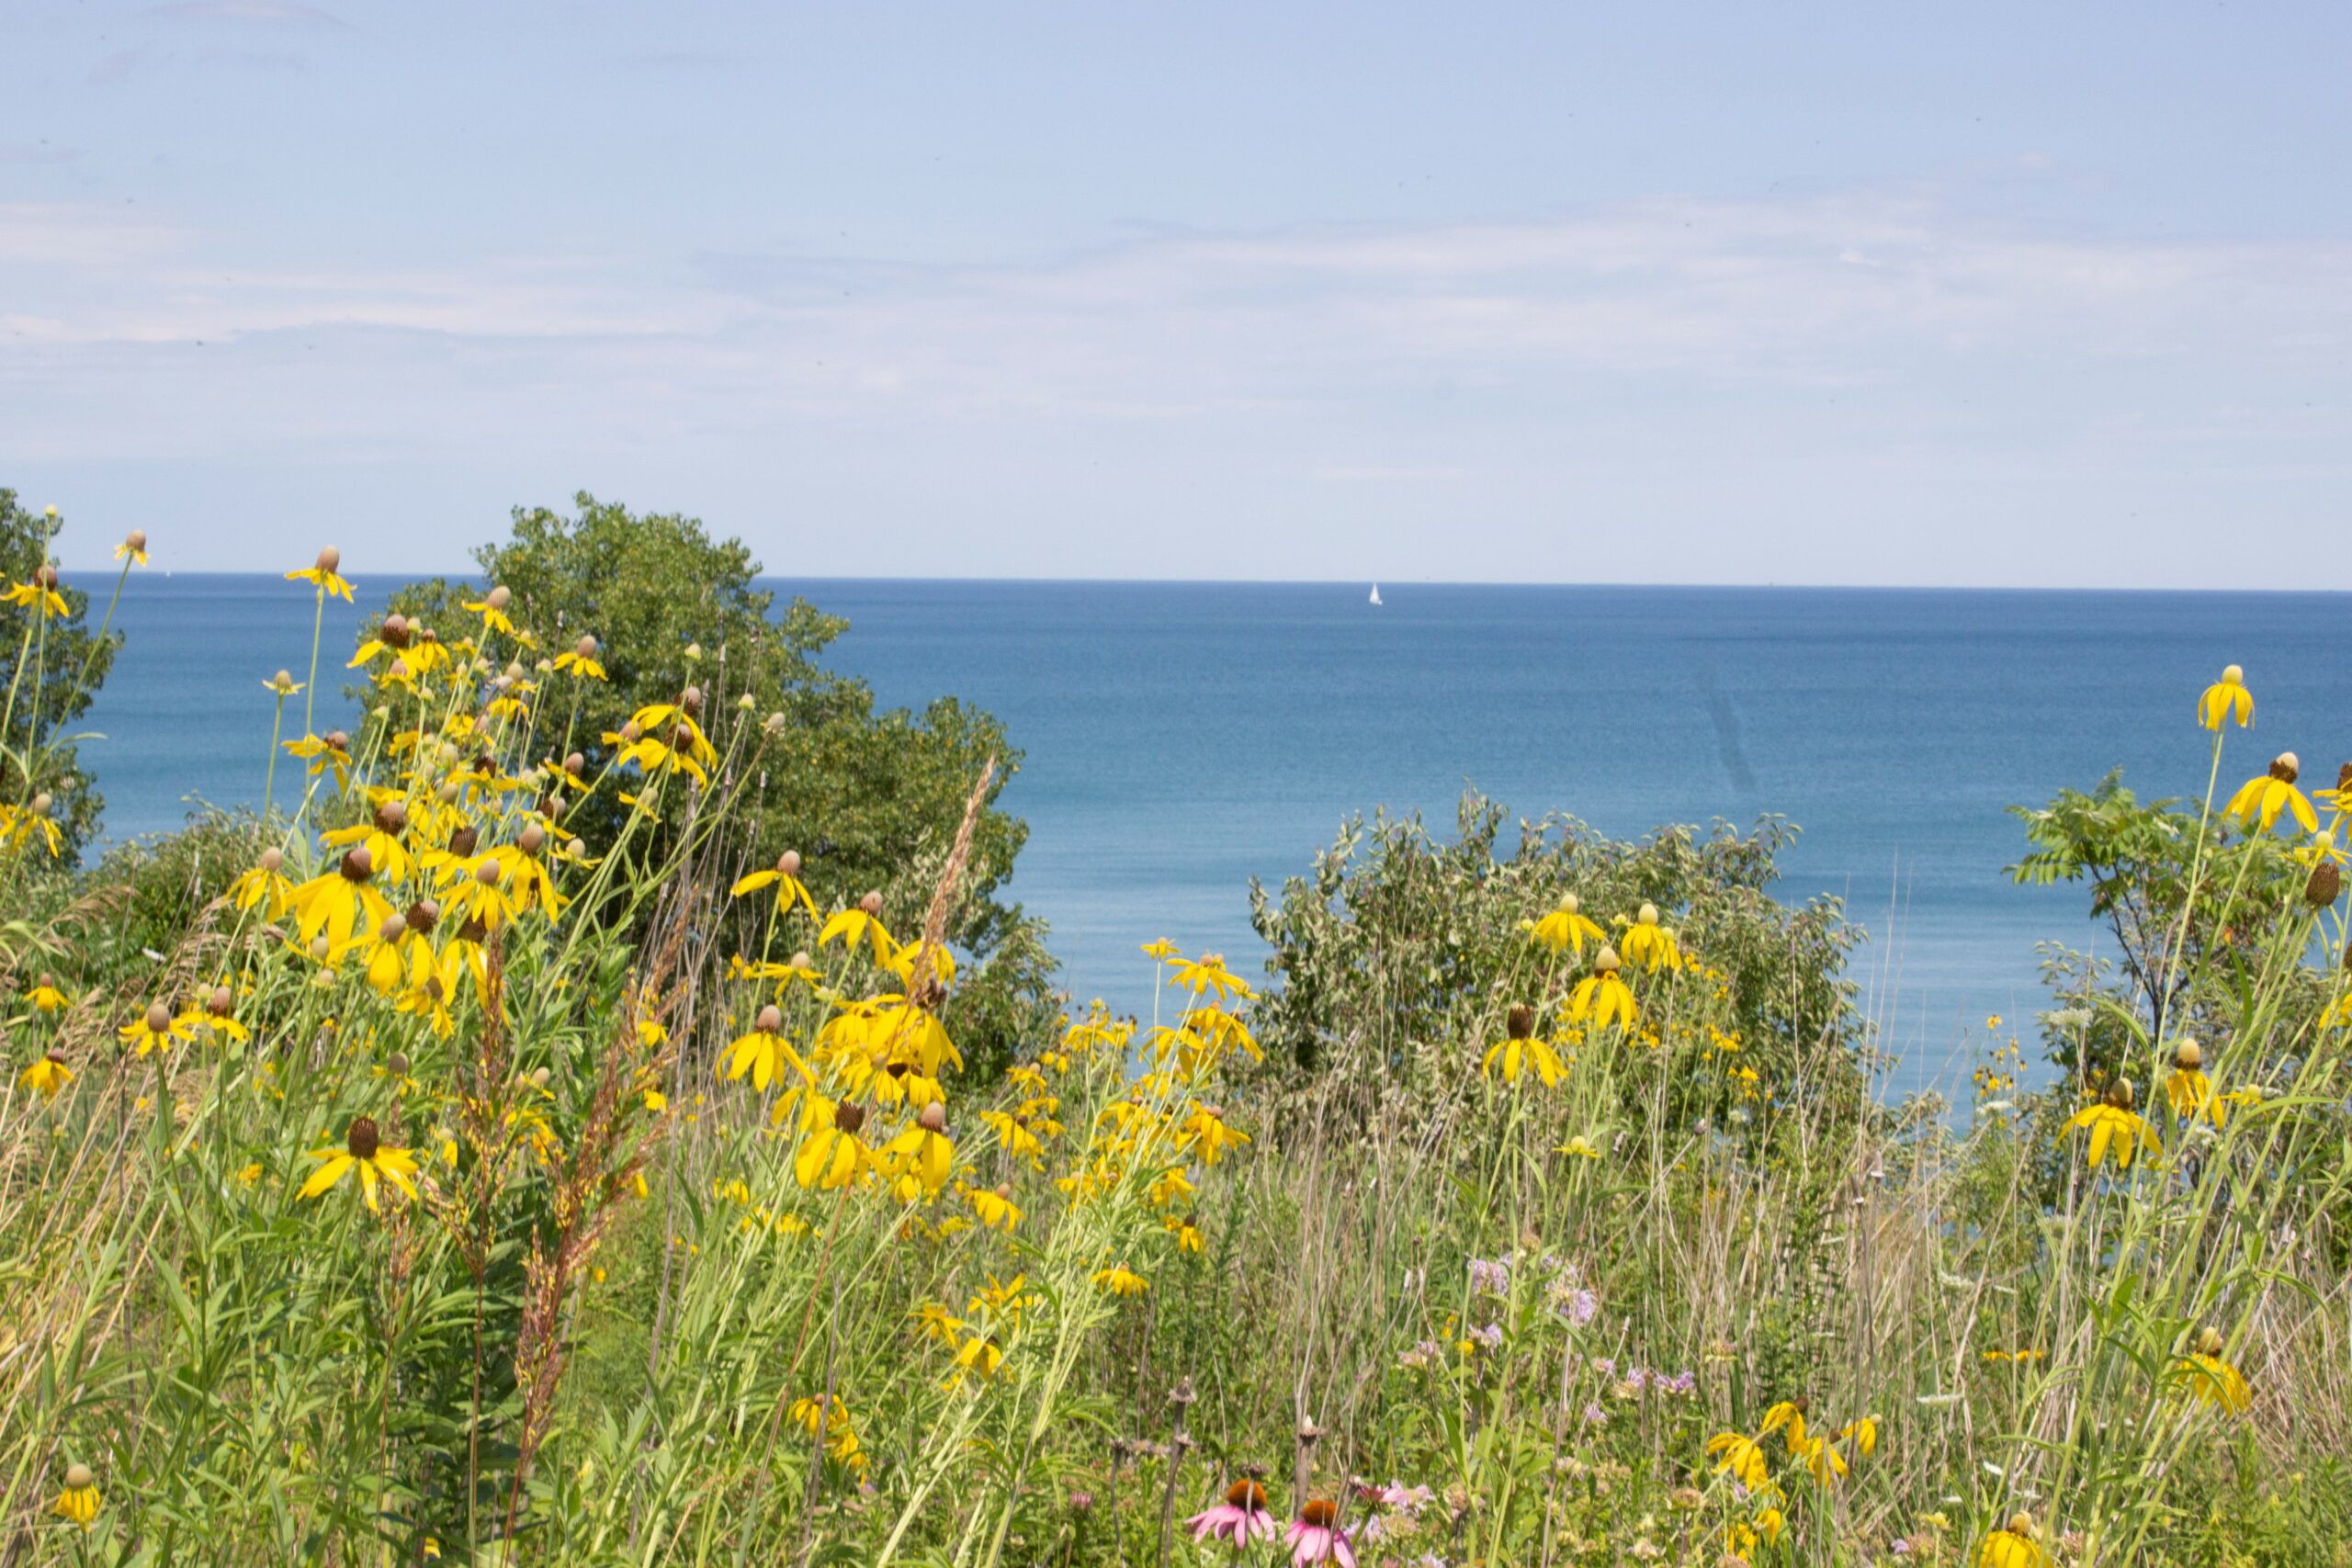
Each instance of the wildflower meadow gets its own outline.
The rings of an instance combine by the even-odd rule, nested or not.
[[[2211,781],[2200,800],[2141,803],[2115,781],[2023,811],[2019,879],[2080,885],[2109,932],[2089,953],[2052,953],[2046,1014],[1989,1028],[1968,1103],[1889,1102],[1838,904],[1775,896],[1785,825],[1668,829],[1626,844],[1562,817],[1514,824],[1474,796],[1449,832],[1387,817],[1353,821],[1295,878],[1251,892],[1262,953],[1202,953],[1177,929],[1136,956],[1156,999],[1132,1018],[1002,978],[1021,942],[980,904],[1017,841],[990,807],[1015,757],[962,750],[918,832],[851,812],[806,842],[778,801],[822,784],[878,812],[880,766],[969,717],[815,751],[741,626],[707,644],[652,633],[644,597],[686,591],[660,570],[555,610],[560,576],[439,585],[300,669],[245,671],[222,639],[217,702],[267,706],[279,733],[252,766],[260,806],[76,870],[77,714],[115,637],[107,585],[62,581],[48,513],[5,588],[13,667],[1,724],[0,1563],[1231,1565],[2346,1563],[2352,1438],[2344,831],[2352,770],[2324,789],[2260,723],[2259,681],[2234,667],[2179,698],[2179,748]],[[285,574],[317,615],[353,587],[330,547]],[[115,571],[148,570],[150,540],[132,535]]]

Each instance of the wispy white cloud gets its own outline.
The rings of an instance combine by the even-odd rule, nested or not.
[[[165,20],[198,24],[230,24],[264,27],[347,29],[350,24],[323,8],[289,0],[183,0],[148,7],[146,15]]]
[[[2185,514],[2191,491],[2232,486],[2305,506],[2346,469],[2352,415],[2352,244],[2324,239],[2196,243],[2022,231],[1969,220],[1915,196],[1781,202],[1657,202],[1521,223],[1156,234],[1023,265],[934,265],[797,254],[502,257],[345,270],[272,265],[219,234],[71,206],[0,208],[0,420],[31,457],[461,462],[542,473],[614,465],[756,491],[783,452],[811,488],[918,521],[963,500],[1037,517],[1040,494],[1080,538],[1107,495],[1235,506],[1234,538],[1262,557],[1281,537],[1250,518],[1329,504],[1439,574],[1476,570],[1410,532],[1425,515],[1675,515],[1727,541],[1715,575],[1919,575],[1871,561],[1894,517],[1946,572],[1982,575],[1984,538],[1959,533],[1966,509],[2006,509],[2016,539],[2041,548],[2106,495]],[[1739,530],[1758,517],[1804,518],[1808,546],[1857,571],[1792,566],[1752,549]]]

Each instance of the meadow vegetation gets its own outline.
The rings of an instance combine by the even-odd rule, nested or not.
[[[1134,1019],[1055,998],[1041,931],[995,897],[1023,830],[993,805],[1013,755],[981,715],[882,716],[814,661],[838,624],[755,593],[741,547],[585,501],[577,518],[525,513],[474,585],[424,584],[389,604],[350,661],[365,722],[321,733],[315,672],[223,671],[220,701],[278,705],[265,806],[75,866],[59,734],[114,635],[46,576],[53,517],[8,567],[16,675],[79,647],[85,681],[0,726],[7,1072],[0,1083],[0,1562],[1122,1564],[2346,1563],[2352,1416],[2340,818],[2352,793],[2305,790],[2291,755],[2238,773],[2255,707],[2238,671],[2182,700],[2182,739],[2213,778],[2202,800],[2142,803],[2113,780],[2028,812],[2020,878],[2082,883],[2111,938],[2102,957],[2051,953],[2052,1007],[2029,1031],[1992,1025],[1968,1103],[1884,1102],[1882,1063],[1843,964],[1858,937],[1834,901],[1774,897],[1780,822],[1610,840],[1565,817],[1516,824],[1473,796],[1447,833],[1414,818],[1354,820],[1300,877],[1251,894],[1263,961],[1152,943],[1153,1008]],[[333,550],[289,576],[289,594],[348,592]]]

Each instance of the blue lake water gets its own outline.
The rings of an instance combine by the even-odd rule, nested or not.
[[[1351,811],[1419,807],[1448,829],[1463,788],[1477,786],[1524,817],[1564,809],[1614,835],[1636,835],[1661,822],[1788,816],[1805,834],[1783,863],[1785,897],[1837,893],[1873,935],[1855,971],[1887,1044],[1904,1056],[1891,1091],[1964,1080],[1987,1013],[2020,1021],[2040,1004],[2035,943],[2092,941],[2079,889],[2018,889],[2002,873],[2022,852],[2018,826],[2002,807],[2092,784],[2113,764],[2144,795],[2201,793],[2211,754],[2191,716],[2196,695],[2229,661],[2244,664],[2261,707],[2252,738],[2233,738],[2224,781],[2256,772],[2275,750],[2296,749],[2317,779],[2352,752],[2352,595],[1386,584],[1375,608],[1363,585],[832,581],[770,582],[850,619],[831,662],[870,680],[886,706],[952,693],[998,713],[1026,758],[1004,799],[1033,829],[1011,893],[1051,922],[1071,991],[1148,1011],[1150,971],[1137,946],[1163,935],[1255,974],[1264,953],[1248,925],[1247,880],[1300,873]],[[135,576],[118,617],[130,640],[87,726],[107,735],[87,746],[116,838],[175,826],[193,793],[223,805],[259,797],[272,706],[261,681],[282,664],[304,675],[312,606],[304,586],[269,577]],[[327,649],[348,649],[359,615],[379,613],[391,581],[360,579],[359,607],[330,611]]]

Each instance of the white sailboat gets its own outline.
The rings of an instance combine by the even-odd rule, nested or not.
[[[1376,582],[1371,586],[1369,603],[1373,605],[1377,606],[1383,603],[1378,586]]]

